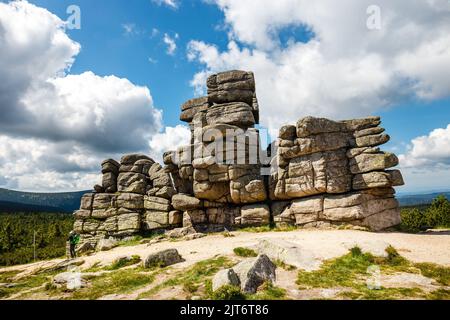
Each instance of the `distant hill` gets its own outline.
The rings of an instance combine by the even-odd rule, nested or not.
[[[19,213],[17,212],[29,213],[33,212],[39,213],[43,212],[50,213],[66,213],[67,211],[63,209],[55,207],[43,206],[27,204],[18,203],[5,201],[0,201],[0,213]]]
[[[449,198],[450,200],[450,192],[441,192],[439,193],[422,194],[412,195],[398,195],[397,197],[399,201],[401,206],[407,206],[426,205],[431,204],[432,200],[436,198],[437,196],[442,195],[446,196],[448,200]]]
[[[13,212],[10,208],[20,208],[25,212],[31,212],[38,210],[41,212],[72,212],[78,209],[80,205],[80,201],[83,194],[90,192],[90,191],[69,192],[61,193],[35,193],[15,191],[0,188],[0,209],[9,212]]]

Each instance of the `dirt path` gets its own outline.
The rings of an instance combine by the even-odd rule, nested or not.
[[[235,247],[250,247],[257,244],[258,240],[264,238],[287,240],[314,251],[317,257],[323,260],[334,258],[344,255],[348,251],[349,243],[387,243],[393,246],[405,257],[414,262],[431,262],[450,267],[450,235],[434,234],[375,233],[345,230],[300,230],[288,232],[275,232],[259,233],[233,232],[234,237],[225,237],[221,234],[213,235],[203,238],[190,241],[166,241],[148,246],[144,244],[131,247],[119,247],[110,251],[97,253],[91,256],[83,257],[85,263],[81,268],[86,269],[97,263],[108,265],[120,256],[139,255],[144,258],[151,253],[170,248],[176,248],[186,261],[175,266],[175,268],[185,268],[197,262],[219,255],[231,255]],[[0,269],[0,272],[14,270],[33,271],[51,262],[42,262],[23,266],[17,266]]]

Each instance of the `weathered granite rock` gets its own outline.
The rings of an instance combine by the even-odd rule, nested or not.
[[[185,261],[184,260],[181,256],[176,249],[169,249],[167,250],[166,250],[151,254],[144,260],[143,264],[144,268],[161,267],[165,267]]]
[[[133,210],[140,210],[144,209],[144,196],[140,194],[130,193],[121,193],[117,198],[117,205],[119,208],[123,208]]]
[[[240,225],[264,225],[269,224],[270,220],[270,210],[268,206],[269,205],[260,204],[251,205],[241,207]]]
[[[288,265],[307,271],[318,270],[322,263],[315,255],[313,251],[309,249],[290,242],[278,239],[260,239],[257,245],[257,250],[259,254],[264,254],[274,261],[278,260]]]
[[[125,233],[133,233],[139,231],[141,226],[141,218],[139,213],[135,212],[131,212],[123,214],[122,214],[118,216],[117,221],[118,232]]]
[[[102,184],[94,187],[95,193],[83,195],[79,209],[75,214],[74,230],[80,233],[83,239],[95,246],[101,238],[129,236],[151,230],[166,230],[181,226],[185,228],[172,231],[174,235],[195,231],[216,230],[248,225],[258,226],[274,222],[280,225],[295,225],[301,228],[329,228],[347,225],[374,230],[382,230],[400,223],[399,207],[393,187],[403,185],[404,181],[400,171],[393,169],[400,162],[394,154],[383,152],[379,146],[391,139],[381,126],[381,120],[378,116],[340,121],[311,117],[299,119],[295,125],[286,125],[280,128],[278,138],[263,151],[259,130],[253,127],[259,122],[259,106],[253,72],[234,70],[213,75],[207,79],[208,96],[189,100],[181,108],[181,119],[190,125],[190,144],[163,154],[164,168],[146,155],[138,154],[125,155],[119,163],[111,158],[102,162]]]
[[[234,272],[238,275],[241,285],[241,290],[246,293],[254,294],[261,285],[267,281],[272,282],[276,281],[276,265],[265,255],[260,255],[256,258],[253,258],[245,260],[241,262],[232,268]]]
[[[234,103],[217,104],[209,108],[207,112],[206,117],[208,125],[212,125],[218,123],[233,125],[246,128],[255,125],[256,121],[254,117],[252,108],[247,104],[243,102],[232,102]]]
[[[190,210],[194,210],[202,207],[202,201],[194,197],[188,195],[180,194],[176,194],[178,195],[174,195],[172,199],[172,203],[173,207],[177,210],[183,211]]]
[[[108,251],[118,246],[119,244],[117,240],[113,239],[102,239],[97,243],[96,250],[99,251]]]
[[[225,269],[220,271],[213,277],[212,284],[212,288],[213,292],[224,286],[230,285],[232,286],[236,286],[240,287],[240,280],[238,276],[234,271],[233,269]]]
[[[236,218],[240,216],[240,208],[238,207],[233,207],[225,206],[227,207],[210,208],[206,209],[207,220],[209,224],[214,224],[226,226],[232,226],[234,223]]]
[[[118,192],[124,192],[141,194],[145,194],[147,185],[145,175],[139,173],[129,172],[121,172],[118,177]]]
[[[229,71],[213,75],[207,79],[208,94],[209,103],[245,102],[252,106],[255,90],[255,81],[253,73],[242,71]]]

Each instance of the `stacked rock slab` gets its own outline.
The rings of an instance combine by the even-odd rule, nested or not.
[[[147,231],[157,230],[180,226],[182,222],[182,213],[172,210],[171,201],[172,197],[175,193],[175,189],[169,176],[160,165],[145,155],[132,154],[124,156],[119,163],[110,159],[102,162],[103,186],[94,188],[97,192],[83,195],[81,202],[80,210],[75,212],[75,219],[74,230],[81,234],[80,246],[89,241],[94,247],[99,240],[107,238],[122,238]]]
[[[374,230],[382,230],[400,223],[399,205],[395,197],[394,187],[404,185],[400,171],[391,169],[399,163],[395,154],[382,152],[379,146],[389,141],[378,117],[341,121],[309,117],[300,119],[296,125],[287,125],[280,129],[278,140],[271,145],[270,157],[261,157],[259,131],[253,127],[259,122],[259,109],[253,72],[231,71],[210,76],[207,81],[208,96],[187,101],[182,107],[181,120],[189,124],[191,131],[190,145],[163,154],[164,168],[147,156],[138,154],[126,155],[118,162],[109,158],[102,163],[102,184],[94,187],[95,192],[83,196],[79,210],[75,214],[74,229],[82,235],[82,245],[89,241],[93,246],[102,238],[121,238],[140,233],[182,227],[188,230],[221,230],[225,227],[252,225],[265,225],[273,221],[278,224],[288,224],[300,227],[332,227],[344,224],[364,227]],[[271,175],[262,176],[268,170]]]
[[[379,117],[335,122],[327,119],[308,117],[298,121],[297,126],[286,126],[281,128],[277,143],[278,147],[276,155],[272,160],[272,172],[269,183],[270,194],[275,222],[295,224],[299,226],[314,226],[345,223],[367,227],[377,231],[400,223],[399,205],[396,199],[393,187],[403,185],[402,174],[397,170],[385,170],[398,165],[398,158],[393,154],[380,151],[379,146],[389,141],[390,137],[384,133],[384,129],[379,126],[381,122]]]
[[[264,178],[261,174],[261,165],[259,157],[259,131],[253,127],[259,122],[259,108],[255,90],[255,81],[253,73],[241,71],[230,71],[211,76],[207,79],[208,96],[190,100],[183,105],[180,119],[188,123],[191,129],[191,145],[181,147],[175,152],[166,153],[164,157],[167,172],[171,172],[174,182],[186,203],[190,197],[201,201],[188,201],[196,204],[185,208],[174,204],[175,208],[184,211],[184,226],[212,225],[259,224],[269,223],[270,212],[266,204],[267,194]]]

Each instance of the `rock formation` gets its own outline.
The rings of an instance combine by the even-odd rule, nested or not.
[[[360,226],[377,231],[400,224],[399,207],[393,187],[403,185],[402,174],[397,170],[387,170],[399,164],[395,154],[381,152],[379,146],[389,141],[378,117],[341,121],[309,117],[299,120],[296,125],[287,125],[280,129],[278,140],[269,146],[270,151],[262,150],[258,130],[253,127],[259,122],[259,109],[253,72],[231,71],[211,76],[207,79],[208,96],[189,100],[181,108],[181,120],[188,123],[191,129],[191,144],[163,154],[164,167],[144,155],[125,155],[119,163],[111,159],[102,162],[102,185],[94,187],[95,193],[83,195],[80,210],[75,213],[76,220],[74,229],[81,234],[84,242],[96,243],[103,238],[120,238],[140,233],[184,227],[202,231],[253,225],[259,226],[271,223],[295,225],[299,227],[330,227],[344,225]]]

